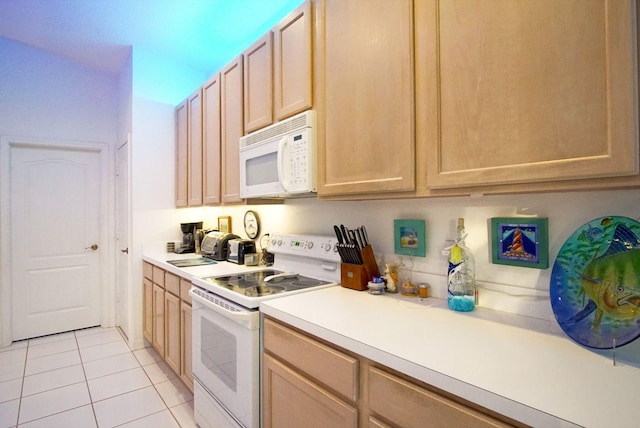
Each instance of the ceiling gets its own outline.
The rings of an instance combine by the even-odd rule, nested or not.
[[[133,45],[134,55],[140,51],[145,56],[154,56],[184,67],[210,74],[218,70],[300,4],[304,0],[0,0],[0,36],[52,53],[105,72],[118,73],[127,60]]]

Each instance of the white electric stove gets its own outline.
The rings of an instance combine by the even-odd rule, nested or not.
[[[228,273],[224,275],[193,279],[193,286],[190,292],[193,304],[192,326],[193,330],[194,415],[196,423],[202,427],[259,427],[260,353],[259,306],[262,301],[338,285],[340,278],[340,258],[336,249],[336,237],[304,235],[272,235],[267,250],[275,255],[273,266],[248,272]]]

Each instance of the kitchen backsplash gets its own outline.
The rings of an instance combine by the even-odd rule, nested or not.
[[[401,263],[400,280],[410,279],[415,283],[427,282],[431,287],[431,296],[446,297],[445,279],[447,258],[441,251],[451,244],[455,236],[457,217],[464,217],[466,229],[469,235],[466,242],[476,257],[476,278],[479,284],[480,306],[546,320],[554,319],[549,302],[549,281],[554,261],[565,240],[579,227],[595,218],[612,215],[625,216],[636,219],[640,218],[640,191],[633,190],[517,195],[350,202],[319,201],[314,198],[288,200],[282,205],[257,205],[244,207],[210,207],[178,210],[180,222],[204,220],[206,227],[216,227],[218,215],[232,216],[232,231],[245,238],[242,221],[246,210],[251,209],[259,213],[261,224],[261,236],[265,233],[285,233],[333,235],[333,224],[343,224],[350,228],[365,224],[379,264],[382,269],[385,263]],[[492,264],[490,250],[490,218],[495,217],[512,217],[531,216],[547,217],[549,224],[549,268],[543,270]],[[393,219],[424,219],[426,223],[426,257],[397,256],[394,252]],[[179,237],[179,228],[176,223],[175,239]]]

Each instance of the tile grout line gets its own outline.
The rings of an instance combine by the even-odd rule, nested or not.
[[[88,381],[81,352],[80,351],[77,334],[74,330],[74,337],[80,360],[80,363],[85,381],[85,386],[87,390],[91,407],[92,412],[96,428],[99,427],[96,414],[91,393],[91,389],[89,388]]]
[[[28,361],[29,349],[30,343],[27,339],[27,345],[25,353],[23,370],[22,371],[22,377],[21,381],[19,401],[17,413],[16,418],[16,425],[15,423],[16,428],[19,426],[20,414],[22,403],[22,398],[24,387],[25,378],[27,365]]]

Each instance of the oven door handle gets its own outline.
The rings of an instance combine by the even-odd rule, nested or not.
[[[234,310],[232,306],[225,304],[223,300],[215,299],[221,303],[228,307],[226,307],[209,300],[190,290],[189,294],[191,298],[209,309],[213,310],[221,315],[238,323],[244,325],[253,330],[258,328],[255,322],[253,311],[243,310]]]

